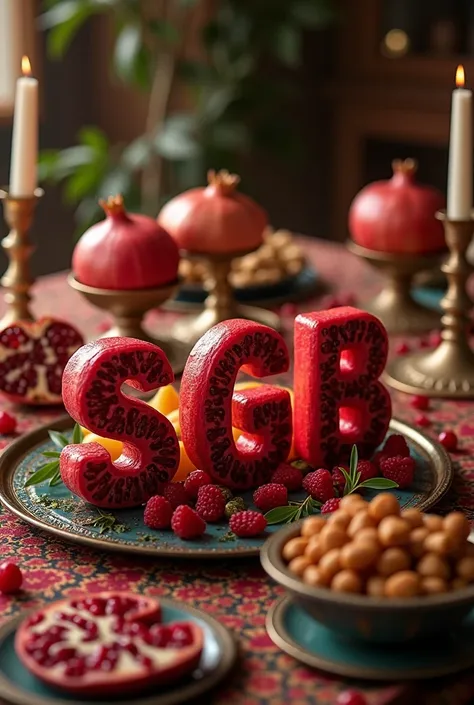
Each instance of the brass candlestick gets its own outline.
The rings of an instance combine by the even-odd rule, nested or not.
[[[205,263],[207,274],[204,285],[208,293],[204,306],[204,311],[196,316],[187,316],[176,324],[173,329],[174,337],[193,345],[205,332],[218,323],[233,318],[242,318],[256,321],[276,329],[280,329],[280,320],[278,315],[268,310],[259,307],[239,305],[235,299],[234,292],[229,280],[230,271],[233,260],[244,256],[253,250],[220,254],[202,254],[184,253],[187,257],[201,260]]]
[[[412,394],[422,394],[432,397],[457,398],[474,398],[474,353],[469,346],[468,333],[470,325],[469,314],[472,303],[466,291],[466,283],[473,268],[467,260],[467,251],[471,241],[474,229],[474,221],[470,219],[465,221],[450,221],[444,211],[437,213],[437,217],[444,222],[446,240],[450,253],[449,260],[441,267],[448,280],[448,291],[440,303],[444,313],[442,320],[442,343],[433,351],[424,351],[399,357],[392,360],[386,368],[385,381],[394,388]]]
[[[179,375],[183,371],[190,348],[179,341],[161,335],[155,336],[143,328],[142,322],[147,312],[158,307],[176,293],[179,281],[158,288],[134,290],[110,290],[87,286],[76,280],[72,273],[68,278],[68,282],[71,287],[82,294],[92,305],[110,313],[114,319],[114,326],[100,337],[130,337],[155,343],[165,352],[175,375]]]
[[[382,252],[362,247],[350,240],[347,244],[349,250],[369,263],[375,268],[383,272],[387,278],[385,286],[375,298],[363,304],[363,308],[379,318],[390,334],[417,334],[430,331],[440,326],[440,314],[434,310],[424,307],[413,299],[411,291],[414,277],[417,273],[430,271],[439,266],[445,255],[435,254],[414,254],[400,255]]]
[[[29,309],[29,303],[31,299],[30,290],[35,280],[31,276],[29,263],[31,255],[34,249],[28,238],[28,232],[31,226],[34,212],[38,199],[42,197],[44,193],[43,189],[37,188],[31,197],[14,197],[5,189],[0,190],[0,198],[4,203],[4,209],[5,219],[10,229],[9,234],[3,239],[1,244],[9,259],[9,266],[0,281],[6,291],[4,298],[8,309],[0,321],[0,325],[2,329],[16,321],[22,320],[33,321],[34,317]]]

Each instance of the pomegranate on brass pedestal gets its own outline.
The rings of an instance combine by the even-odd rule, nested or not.
[[[388,280],[383,290],[371,301],[365,304],[364,308],[378,317],[383,322],[389,333],[418,333],[439,327],[440,314],[417,303],[412,297],[411,290],[413,279],[419,273],[438,269],[446,255],[446,246],[442,224],[435,217],[435,213],[444,206],[444,196],[434,188],[415,183],[414,177],[417,165],[413,159],[393,161],[393,175],[390,180],[374,182],[361,190],[352,203],[349,215],[349,228],[351,235],[348,246],[351,251],[385,273]]]
[[[229,278],[232,261],[259,248],[263,241],[263,235],[268,223],[265,211],[248,197],[236,191],[240,178],[225,171],[217,173],[211,170],[208,174],[208,186],[189,190],[172,199],[159,213],[158,221],[173,237],[183,255],[203,262],[208,273],[205,282],[205,287],[208,292],[204,311],[198,316],[187,317],[175,326],[174,331],[177,338],[193,344],[213,326],[225,320],[239,318],[254,320],[274,328],[279,328],[279,317],[270,311],[255,307],[237,305]]]
[[[155,343],[165,351],[175,375],[183,370],[188,350],[180,341],[155,336],[143,328],[142,321],[147,312],[160,306],[176,292],[179,283],[178,278],[179,252],[177,246],[168,233],[151,218],[144,215],[126,213],[121,195],[100,203],[106,214],[106,219],[93,226],[82,235],[73,253],[72,270],[68,280],[70,286],[81,293],[92,305],[110,312],[114,319],[114,326],[101,337],[129,337]]]

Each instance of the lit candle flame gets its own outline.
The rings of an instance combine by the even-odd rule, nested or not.
[[[459,88],[463,88],[465,84],[465,75],[464,68],[461,64],[457,67],[456,74],[456,87]]]
[[[28,56],[23,56],[22,59],[21,64],[22,74],[25,76],[31,76],[32,71],[31,68],[31,64],[29,59]]]

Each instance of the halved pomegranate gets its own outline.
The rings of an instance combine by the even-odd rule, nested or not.
[[[23,321],[11,324],[0,332],[0,392],[14,402],[25,404],[42,405],[62,404],[61,387],[63,371],[70,357],[84,342],[82,335],[70,324],[50,317],[46,317],[34,322]]]
[[[57,601],[33,613],[21,625],[16,633],[15,650],[23,665],[38,678],[53,687],[71,693],[92,696],[123,694],[174,680],[180,676],[193,671],[199,664],[204,639],[202,630],[195,622],[187,621],[162,624],[161,619],[161,606],[157,600],[125,592],[106,592],[94,595]]]

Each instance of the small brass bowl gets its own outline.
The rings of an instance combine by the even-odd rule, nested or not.
[[[291,599],[321,624],[347,638],[382,643],[395,643],[413,639],[423,639],[439,632],[452,630],[458,626],[474,606],[474,585],[442,595],[400,599],[380,599],[367,596],[338,593],[327,589],[310,587],[289,571],[282,557],[282,549],[286,542],[299,534],[301,523],[283,528],[271,536],[263,546],[261,552],[261,563],[268,575],[285,588]]]

